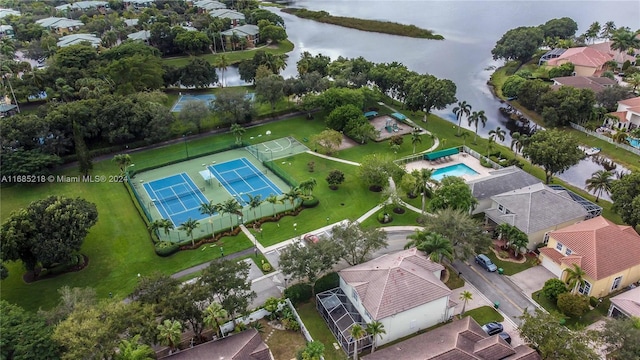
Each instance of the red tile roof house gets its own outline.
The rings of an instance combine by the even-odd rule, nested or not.
[[[353,341],[349,333],[355,322],[364,327],[374,321],[380,321],[384,326],[386,334],[376,339],[376,346],[382,345],[446,321],[452,317],[456,303],[450,300],[451,290],[439,279],[445,267],[431,261],[421,252],[414,248],[392,254],[388,254],[364,263],[339,271],[340,287],[317,295],[317,307],[341,346],[351,356],[354,350]],[[371,346],[371,336],[358,341],[358,352]]]
[[[225,337],[221,339],[204,343],[191,348],[180,351],[164,358],[168,360],[219,360],[223,359],[228,360],[275,360],[268,347],[263,341],[259,333],[254,329],[249,329],[242,332]]]
[[[363,357],[363,360],[540,360],[541,358],[537,352],[528,346],[522,345],[513,348],[498,336],[489,336],[485,333],[477,322],[469,316],[459,320],[393,345]]]
[[[564,281],[566,277],[565,270],[573,267],[573,263],[580,266],[586,274],[585,279],[585,284],[578,289],[579,293],[600,298],[640,280],[640,236],[630,226],[618,225],[600,216],[556,230],[549,232],[547,246],[540,249],[540,257],[542,265]]]
[[[551,87],[552,90],[557,90],[563,86],[569,86],[578,89],[591,89],[596,94],[601,92],[608,87],[611,87],[617,84],[617,81],[604,77],[580,76],[567,76],[565,77],[559,77],[550,79],[555,83]]]
[[[614,317],[619,317],[623,316],[630,317],[636,317],[640,318],[640,287],[636,287],[632,289],[615,296],[610,299],[611,303],[609,311],[607,316]]]
[[[589,48],[592,48],[604,53],[606,53],[612,56],[613,60],[617,62],[620,68],[621,68],[626,61],[629,61],[630,64],[634,65],[636,64],[636,60],[635,56],[630,55],[626,52],[611,49],[612,41],[606,41],[604,42],[588,45]]]
[[[580,47],[576,48],[570,48],[557,58],[547,61],[547,66],[554,67],[571,62],[575,67],[574,71],[577,76],[599,76],[605,69],[605,64],[609,61],[613,59],[613,56],[595,49],[588,47]]]
[[[628,130],[632,130],[640,126],[640,97],[636,97],[634,98],[618,101],[618,107],[616,111],[608,114],[617,117],[617,122],[614,124],[612,120],[607,117],[604,124],[606,126],[610,125],[614,128],[625,131]]]

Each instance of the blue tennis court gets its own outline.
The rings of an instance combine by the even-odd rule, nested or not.
[[[144,187],[150,197],[152,202],[157,208],[163,218],[171,220],[176,228],[189,219],[200,220],[206,218],[199,210],[202,203],[209,203],[209,201],[186,173],[179,174],[145,183]]]
[[[204,105],[210,106],[212,101],[216,100],[216,96],[213,94],[185,94],[180,96],[180,97],[171,110],[173,112],[179,112],[182,110],[182,106],[186,103],[195,101],[198,102],[202,102],[206,104]]]
[[[272,194],[277,195],[282,194],[282,191],[246,158],[236,159],[207,167],[215,177],[225,188],[230,194],[244,206],[246,205],[249,199],[248,194],[255,196],[260,195],[264,199]]]

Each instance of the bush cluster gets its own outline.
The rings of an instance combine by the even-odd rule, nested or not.
[[[339,277],[336,272],[332,272],[318,279],[315,284],[314,289],[316,294],[325,291],[335,288],[339,286]]]
[[[290,301],[295,305],[307,301],[311,298],[312,294],[312,289],[310,285],[306,284],[296,284],[287,288],[284,293],[285,297],[290,299]]]

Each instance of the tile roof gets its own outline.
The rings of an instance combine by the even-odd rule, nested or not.
[[[612,41],[605,41],[605,42],[594,44],[589,45],[586,47],[592,48],[607,54],[611,55],[616,62],[620,63],[624,63],[626,61],[630,61],[632,64],[636,60],[635,57],[628,54],[619,50],[612,50],[611,47]]]
[[[624,122],[628,121],[626,118],[626,111],[622,111],[618,112],[614,112],[608,113],[608,115],[612,115],[618,118],[619,120],[619,122]]]
[[[624,312],[630,316],[640,317],[640,287],[635,288],[627,291],[615,296],[610,299],[611,303]]]
[[[361,264],[343,270],[339,272],[340,277],[348,284],[354,287],[364,307],[374,320],[379,320],[431,302],[449,296],[452,292],[433,273],[443,271],[443,266],[430,260],[417,249],[413,248],[392,254],[388,254]]]
[[[20,16],[21,14],[19,11],[11,9],[8,9],[0,8],[0,18],[3,18],[9,16]]]
[[[468,185],[471,189],[473,195],[477,200],[487,199],[493,196],[509,191],[536,184],[541,183],[541,180],[535,177],[515,166],[511,166],[503,169],[495,170],[489,172],[491,176],[485,177],[467,182]]]
[[[221,34],[227,36],[231,36],[235,34],[236,35],[244,37],[249,35],[252,36],[259,34],[259,30],[258,26],[249,24],[246,25],[238,26],[227,30],[222,32]]]
[[[189,349],[186,349],[164,358],[170,360],[216,360],[220,359],[235,360],[273,360],[268,347],[262,340],[258,332],[254,329],[250,329],[239,333],[231,335],[222,339],[201,344]]]
[[[83,26],[84,24],[82,21],[65,18],[55,17],[49,17],[43,19],[37,20],[36,23],[46,28],[57,28],[66,27]]]
[[[568,76],[564,77],[559,77],[551,79],[558,84],[557,85],[553,85],[551,89],[557,90],[561,86],[569,86],[580,89],[590,89],[597,93],[603,91],[606,87],[611,86],[617,84],[616,81],[608,78],[600,77],[574,76]]]
[[[589,47],[568,48],[562,55],[557,58],[552,59],[547,62],[548,64],[553,66],[557,64],[559,60],[566,60],[577,66],[600,68],[608,61],[614,59],[611,55]]]
[[[226,18],[240,20],[244,20],[245,18],[244,14],[241,13],[230,9],[215,9],[217,10],[210,11],[209,14],[212,17]]]
[[[88,42],[94,47],[98,47],[101,43],[101,39],[92,34],[73,34],[61,37],[57,43],[57,47],[66,47],[72,45],[79,44],[84,42]]]
[[[460,320],[452,322],[435,329],[377,351],[362,358],[366,360],[491,360],[540,360],[539,355],[532,349],[523,345],[513,348],[498,336],[488,336],[476,321],[468,316]]]
[[[127,38],[136,41],[134,40],[139,40],[144,41],[149,39],[150,37],[150,31],[148,30],[143,30],[133,33],[127,35]]]
[[[557,240],[572,251],[572,255],[560,258],[560,262],[568,264],[578,263],[589,276],[596,280],[605,278],[640,264],[640,236],[629,226],[617,225],[601,216],[599,216],[549,233],[549,237]]]
[[[636,97],[624,100],[618,101],[618,103],[624,105],[632,107],[636,106],[640,106],[640,96],[638,97]]]
[[[510,213],[502,213],[496,208],[485,210],[485,214],[498,224],[505,223],[515,226],[526,234],[532,234],[544,229],[548,229],[562,223],[573,220],[583,220],[588,212],[579,204],[571,199],[567,191],[555,190],[541,183],[493,196],[491,199],[505,208]]]

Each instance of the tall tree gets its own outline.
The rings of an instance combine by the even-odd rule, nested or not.
[[[469,117],[471,113],[472,107],[472,106],[465,101],[460,101],[462,102],[458,102],[457,106],[453,108],[453,113],[455,114],[458,121],[458,125],[457,136],[460,136],[462,119],[464,117]]]
[[[640,359],[640,333],[640,318],[636,317],[629,318],[624,317],[620,318],[611,318],[606,320],[603,329],[600,333],[601,339],[605,346],[606,352],[613,359],[623,359],[636,360]]]
[[[222,203],[221,211],[221,215],[228,214],[229,214],[230,220],[230,225],[232,231],[233,229],[233,222],[232,215],[241,216],[242,214],[242,206],[237,200],[233,198],[229,198]]]
[[[250,210],[253,210],[254,220],[257,220],[258,218],[256,214],[256,209],[260,207],[260,205],[264,202],[262,199],[262,195],[258,194],[257,195],[247,194],[249,198],[247,204]]]
[[[415,186],[410,192],[414,194],[420,194],[422,197],[422,203],[421,209],[424,214],[426,208],[426,204],[427,198],[430,198],[433,194],[433,190],[439,183],[438,181],[432,178],[433,170],[426,168],[416,169],[411,172],[411,176],[415,179]]]
[[[414,128],[414,129],[411,133],[411,141],[413,148],[412,153],[415,154],[416,152],[416,147],[417,145],[422,143],[422,133],[420,129],[418,128]]]
[[[456,259],[465,260],[475,253],[480,253],[486,250],[491,243],[489,236],[482,229],[479,222],[471,217],[467,211],[446,208],[436,212],[434,215],[420,220],[424,225],[425,231],[432,232],[440,234],[451,241],[454,247],[454,256]]]
[[[60,358],[60,348],[58,344],[52,340],[51,336],[53,329],[46,324],[43,318],[25,310],[18,306],[7,302],[4,300],[0,300],[0,332],[2,336],[0,340],[0,356],[4,359],[29,359],[38,360],[50,359],[54,360]]]
[[[199,134],[202,130],[203,126],[203,121],[209,117],[210,113],[209,107],[205,103],[201,101],[189,101],[183,104],[178,116],[179,120],[186,126],[189,126],[185,132],[192,131],[196,130]]]
[[[241,144],[242,142],[242,137],[246,131],[244,127],[237,123],[233,123],[230,128],[231,133],[235,136],[235,140],[236,144]]]
[[[270,104],[272,110],[275,110],[276,103],[283,98],[284,94],[284,80],[282,76],[273,74],[266,77],[260,79],[256,79],[256,94],[258,98]]]
[[[378,321],[374,321],[372,322],[367,324],[365,331],[372,336],[372,346],[371,353],[374,353],[378,338],[382,339],[382,335],[387,333],[384,327],[384,326],[385,325]]]
[[[122,339],[118,347],[119,351],[115,357],[115,360],[154,360],[156,355],[154,350],[148,345],[140,343],[140,335],[136,335],[131,339]]]
[[[343,138],[343,134],[335,130],[331,129],[327,129],[317,134],[312,135],[310,141],[316,150],[319,148],[324,153],[328,155],[332,155],[338,147],[342,144]]]
[[[408,108],[413,111],[424,111],[423,122],[427,122],[428,116],[433,109],[441,110],[445,108],[449,105],[457,101],[455,95],[457,89],[455,83],[447,79],[439,79],[432,75],[420,75],[411,79],[406,82],[408,90],[405,101]],[[376,83],[380,88],[383,93],[386,93],[378,80]],[[393,78],[393,74],[388,74],[389,78]]]
[[[617,28],[614,22],[612,21],[607,21],[602,27],[602,29],[599,36],[604,39],[610,39],[613,34],[616,30]]]
[[[624,28],[620,28],[614,32],[611,38],[611,50],[618,50],[622,52],[625,52],[636,49],[640,49],[640,39],[638,39],[636,34],[628,29]]]
[[[190,60],[190,62],[181,69],[180,83],[185,86],[193,86],[197,88],[205,88],[213,84],[219,81],[215,67],[201,57],[195,57]]]
[[[129,154],[118,154],[113,157],[112,161],[116,162],[120,168],[121,174],[126,174],[126,171],[128,168],[132,163],[132,162],[131,158]]]
[[[178,280],[174,279],[169,276],[156,271],[149,275],[140,277],[132,292],[131,297],[142,304],[159,305],[163,300],[167,296],[175,291],[180,283]]]
[[[217,212],[217,208],[215,204],[211,201],[208,203],[202,203],[199,209],[201,214],[208,215],[209,217],[213,217]],[[214,236],[214,232],[213,225],[211,225],[212,229],[211,228],[212,235],[212,239]],[[211,222],[211,218],[209,221]]]
[[[291,210],[294,211],[296,202],[300,199],[303,194],[299,187],[295,186],[297,187],[292,187],[288,192],[283,194],[283,200],[284,200],[288,201],[291,206]]]
[[[506,131],[499,127],[499,126],[495,128],[497,129],[491,130],[489,132],[489,137],[494,139],[495,141],[496,137],[501,142],[505,140]]]
[[[386,232],[376,228],[364,228],[356,221],[347,220],[344,225],[340,224],[333,227],[331,239],[326,241],[332,241],[341,258],[346,261],[349,265],[353,266],[365,262],[372,253],[388,246]]]
[[[220,325],[220,321],[224,321],[228,316],[228,312],[224,309],[220,303],[214,302],[207,306],[204,312],[204,320],[205,324],[215,330],[218,338],[222,338],[222,334]]]
[[[593,43],[597,38],[599,34],[601,31],[601,27],[600,23],[596,21],[597,22],[593,22],[584,34],[584,37],[588,40],[589,40]]]
[[[473,299],[473,294],[470,292],[466,290],[460,294],[459,300],[463,301],[463,307],[459,317],[461,317],[464,315],[466,307],[469,301]]]
[[[366,331],[365,330],[362,326],[357,323],[356,323],[351,326],[349,333],[353,339],[354,341],[354,347],[353,360],[357,360],[358,358],[358,346],[360,339],[361,339],[366,335]]]
[[[211,107],[214,112],[224,124],[234,124],[232,123],[242,124],[250,122],[255,112],[252,99],[246,97],[244,92],[229,88],[220,91],[216,95],[216,99],[212,102]]]
[[[625,176],[620,179],[613,182],[611,188],[611,196],[613,203],[613,210],[619,214],[624,222],[634,227],[635,228],[640,222],[640,172],[634,170],[632,173]]]
[[[158,332],[159,330],[158,339],[161,344],[169,346],[170,352],[178,347],[182,336],[182,325],[179,321],[175,320],[165,319],[162,323],[157,326]]]
[[[195,245],[194,242],[193,231],[199,227],[199,223],[196,219],[189,218],[177,228],[179,229],[177,230],[185,231],[187,235],[191,237],[192,246]]]
[[[310,243],[303,247],[299,242],[295,242],[285,248],[281,252],[279,264],[282,272],[302,281],[306,280],[313,288],[318,278],[333,267],[340,258],[340,252],[331,241],[322,240],[315,243]]]
[[[389,183],[389,177],[392,177],[395,181],[399,181],[404,173],[404,171],[395,164],[392,158],[386,155],[372,154],[364,157],[359,168],[359,175],[362,181],[373,191],[381,191],[385,185]]]
[[[590,178],[585,181],[586,189],[592,192],[596,195],[596,201],[597,203],[603,192],[607,194],[611,193],[611,186],[613,178],[613,174],[609,171],[603,170],[599,170],[592,174],[591,178]]]
[[[486,125],[487,121],[488,120],[485,114],[484,110],[482,110],[478,112],[477,111],[473,111],[471,115],[468,118],[468,125],[471,126],[473,125],[475,128],[475,134],[474,138],[473,143],[476,144],[477,137],[479,125],[483,125],[482,126],[483,129]]]
[[[232,318],[234,321],[239,314],[245,313],[252,300],[256,297],[256,293],[251,290],[251,282],[248,278],[249,274],[249,264],[243,261],[236,262],[229,260],[211,262],[209,267],[205,268],[198,282],[205,286],[208,291],[210,300],[219,302]]]
[[[531,162],[535,165],[541,166],[545,171],[546,183],[549,184],[554,174],[564,171],[579,162],[584,156],[583,152],[579,149],[577,141],[571,136],[559,130],[555,130],[551,129],[537,132],[529,138],[527,145],[523,148],[523,155],[529,158]]]
[[[181,321],[185,328],[189,329],[194,333],[196,341],[202,341],[202,332],[205,326],[204,319],[204,305],[208,300],[209,294],[208,289],[198,282],[183,284],[165,297],[161,305],[162,309],[162,317],[166,319],[173,319]]]
[[[575,294],[579,291],[579,288],[585,286],[585,279],[586,273],[580,266],[576,264],[572,264],[572,268],[566,268],[565,270],[566,274],[565,281],[571,290],[572,293]]]
[[[275,216],[276,212],[275,206],[278,204],[283,204],[283,202],[278,196],[274,194],[270,194],[266,199],[265,197],[265,201],[271,204],[272,204],[273,213]]]
[[[225,86],[225,73],[227,69],[227,68],[230,64],[226,54],[220,54],[216,59],[215,63],[215,67],[219,70],[220,70],[221,76],[220,83],[222,88],[223,87]]]
[[[496,44],[491,52],[494,59],[517,60],[523,63],[529,60],[543,43],[544,41],[544,34],[543,30],[537,27],[519,27],[507,31]]]
[[[444,258],[448,259],[449,261],[453,261],[453,255],[454,251],[452,242],[440,234],[426,231],[425,230],[417,229],[414,233],[406,237],[411,240],[405,245],[405,249],[415,245],[417,249],[426,253],[432,261],[442,264]]]
[[[472,193],[470,188],[461,177],[447,176],[440,181],[440,185],[433,192],[432,198],[428,208],[432,211],[446,208],[450,208],[465,211],[469,211],[474,208],[477,202]]]
[[[536,309],[534,314],[525,311],[521,318],[523,322],[519,328],[520,335],[525,341],[537,350],[543,359],[589,360],[596,360],[601,358],[593,349],[591,342],[595,340],[591,332],[583,330],[571,330],[560,323],[560,319],[559,315],[548,313],[540,309]]]

